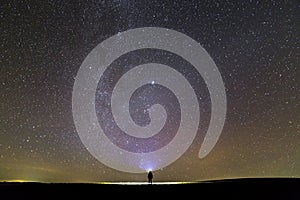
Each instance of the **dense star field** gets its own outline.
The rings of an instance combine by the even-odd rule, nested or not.
[[[147,169],[152,168],[154,177],[152,181],[191,181],[247,177],[300,177],[300,127],[299,6],[296,1],[201,1],[195,0],[155,1],[112,0],[107,1],[8,1],[0,4],[0,177],[0,181],[17,180],[51,182],[84,182],[147,181]],[[99,44],[109,38],[116,35],[121,37],[124,31],[144,27],[160,27],[177,31],[186,35],[196,41],[205,49],[216,65],[224,83],[227,98],[225,123],[219,139],[209,154],[200,159],[198,154],[208,128],[212,114],[210,94],[204,80],[185,59],[169,51],[149,49],[129,52],[115,60],[104,73],[96,86],[95,99],[96,118],[100,126],[106,131],[106,135],[113,144],[133,154],[153,152],[162,148],[174,138],[180,125],[180,121],[186,113],[180,109],[180,101],[168,87],[160,85],[154,76],[147,84],[134,91],[128,105],[132,121],[122,117],[124,112],[118,112],[119,118],[115,118],[111,109],[112,90],[122,76],[136,66],[148,63],[158,63],[169,66],[181,74],[192,86],[199,104],[200,120],[195,138],[187,150],[177,159],[169,165],[156,169],[156,162],[143,164],[144,173],[133,173],[117,170],[102,163],[91,154],[83,143],[75,126],[72,109],[72,101],[73,89],[77,74],[82,64],[91,51]],[[154,104],[161,104],[156,109],[161,111],[164,106],[165,113],[161,115],[153,111],[157,122],[166,121],[161,130],[156,127],[149,128],[160,133],[150,137],[126,134],[123,130],[133,122],[138,126],[144,127],[152,123],[150,111]],[[107,154],[109,158],[121,166],[125,162],[130,163],[130,159],[121,159],[113,154]],[[165,77],[165,83],[172,85],[172,77]],[[189,132],[187,127],[195,121],[191,120],[183,131]],[[137,69],[143,71],[149,68],[145,65]],[[152,39],[157,45],[163,41]],[[117,120],[126,127],[120,128]],[[190,99],[189,94],[182,99]],[[112,49],[106,49],[111,53]],[[98,148],[96,142],[94,148]]]

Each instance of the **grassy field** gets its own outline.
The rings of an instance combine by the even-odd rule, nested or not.
[[[47,199],[56,199],[62,195],[68,197],[68,199],[75,198],[86,199],[93,196],[99,199],[111,197],[131,198],[140,197],[139,199],[144,198],[156,198],[181,195],[179,196],[194,198],[199,197],[204,198],[217,198],[215,197],[242,199],[249,198],[254,199],[300,199],[300,178],[246,178],[244,179],[232,179],[195,182],[158,182],[151,185],[145,182],[119,182],[111,183],[107,182],[93,183],[48,183],[26,182],[4,182],[0,183],[0,195],[6,195],[12,198],[15,196],[24,199],[28,198]],[[130,195],[128,196],[121,196],[123,195]]]

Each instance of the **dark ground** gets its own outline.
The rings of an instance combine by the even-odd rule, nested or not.
[[[68,199],[102,199],[115,197],[121,199],[130,199],[134,198],[143,199],[160,199],[165,198],[170,199],[170,197],[178,198],[209,199],[215,198],[242,199],[294,199],[300,200],[300,178],[248,178],[244,179],[235,179],[211,181],[182,184],[156,184],[154,181],[153,185],[132,185],[110,184],[69,183],[45,183],[25,182],[27,183],[4,182],[0,183],[0,200],[1,196],[5,196],[9,199],[62,199],[65,197]]]

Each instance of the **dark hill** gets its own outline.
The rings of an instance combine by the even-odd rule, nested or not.
[[[86,199],[91,198],[102,199],[114,197],[123,199],[140,198],[138,199],[147,198],[156,198],[158,199],[168,197],[193,198],[198,199],[215,198],[256,199],[300,199],[300,178],[242,178],[238,179],[229,179],[195,182],[180,184],[169,184],[153,183],[153,185],[143,184],[136,183],[136,184],[111,184],[79,183],[48,183],[26,182],[21,183],[17,182],[4,182],[0,183],[0,194],[11,198],[18,197],[26,198],[24,197],[42,199],[56,199],[63,196],[68,197],[68,199],[75,198]]]

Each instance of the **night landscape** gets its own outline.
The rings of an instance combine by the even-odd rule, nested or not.
[[[146,194],[150,191],[155,196],[163,193],[175,195],[182,194],[205,195],[242,198],[246,197],[257,198],[300,199],[300,120],[299,3],[295,1],[261,1],[257,0],[237,1],[200,1],[196,0],[152,1],[115,0],[89,1],[8,1],[0,3],[0,194],[14,196],[33,197],[54,198],[58,193],[80,198],[87,194],[108,194],[113,196],[124,193]],[[149,171],[153,171],[153,183],[149,183],[147,177]]]

